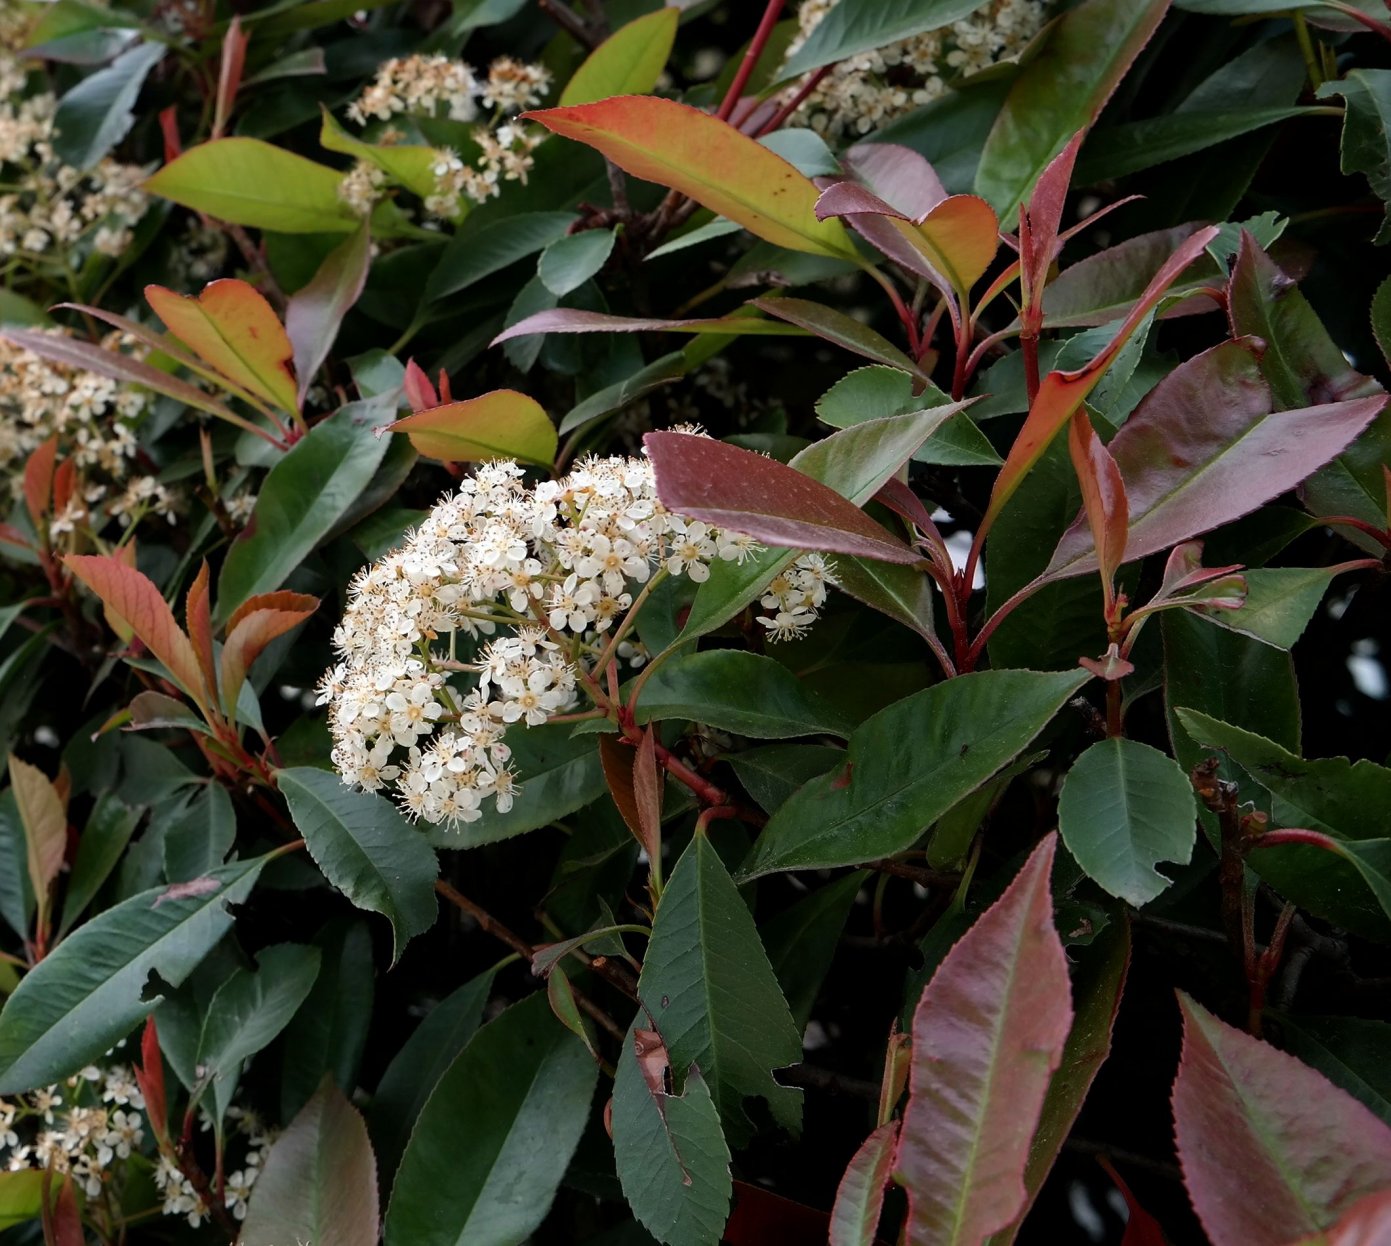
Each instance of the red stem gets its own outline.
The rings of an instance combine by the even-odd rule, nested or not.
[[[727,121],[741,97],[744,89],[771,35],[783,7],[784,0],[769,0],[762,19],[745,54],[744,58],[716,114],[718,119]]]
[[[1345,855],[1342,846],[1332,837],[1324,833],[1304,828],[1283,828],[1263,833],[1251,841],[1251,847],[1267,847],[1285,845],[1300,845],[1317,847],[1341,856]]]
[[[1021,346],[1024,359],[1027,399],[1031,408],[1040,386],[1038,347],[1038,337],[1034,334],[1021,335]]]
[[[830,71],[834,68],[834,63],[822,67],[811,74],[797,91],[774,115],[770,120],[761,126],[754,137],[759,138],[780,128],[810,95]]]

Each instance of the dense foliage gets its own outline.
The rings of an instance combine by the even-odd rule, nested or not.
[[[9,760],[0,806],[0,1241],[426,1246],[1092,1242],[1347,1246],[1391,1241],[1391,738],[1383,657],[1391,535],[1391,278],[1391,6],[1372,0],[811,0],[798,5],[641,0],[13,0],[0,11],[0,739]]]

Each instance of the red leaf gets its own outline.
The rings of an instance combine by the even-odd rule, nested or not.
[[[285,315],[285,330],[292,347],[294,371],[297,378],[296,400],[301,406],[312,378],[327,357],[347,313],[356,303],[365,285],[370,259],[369,229],[365,224],[325,257],[312,279],[288,299]]]
[[[1362,1104],[1290,1055],[1223,1023],[1180,993],[1184,1024],[1183,1052],[1173,1090],[1173,1108],[1178,1154],[1192,1203],[1214,1246],[1275,1246],[1331,1228],[1362,1198],[1391,1186],[1391,1129]]]
[[[75,1184],[71,1176],[63,1175],[53,1212],[53,1225],[52,1246],[85,1246],[86,1240],[83,1230],[81,1216],[77,1201]]]
[[[77,483],[77,471],[75,461],[71,458],[66,458],[58,464],[54,474],[52,491],[55,514],[60,514],[67,506],[71,499]]]
[[[1180,244],[1131,308],[1109,345],[1085,367],[1069,372],[1051,372],[1045,376],[1025,421],[997,477],[982,527],[989,525],[1066,422],[1091,393],[1141,321],[1158,302],[1168,288],[1219,232],[1214,226],[1197,232]]]
[[[177,110],[176,105],[170,105],[159,112],[159,121],[163,137],[164,149],[164,164],[172,163],[183,152],[178,129]]]
[[[652,858],[651,846],[644,836],[643,820],[639,810],[634,789],[634,750],[620,740],[616,735],[606,734],[599,738],[599,753],[602,767],[610,794],[624,822],[641,848]]]
[[[831,1214],[828,1246],[869,1246],[873,1242],[882,1211],[885,1189],[891,1174],[899,1130],[898,1121],[889,1121],[872,1132],[851,1160],[840,1181]]]
[[[418,453],[446,462],[476,461],[494,458],[514,458],[548,466],[553,462],[558,446],[558,434],[547,413],[535,400],[515,390],[504,389],[416,412],[387,426],[390,431],[406,433]]]
[[[440,406],[440,399],[427,375],[411,357],[406,364],[404,387],[408,403],[414,413]]]
[[[51,499],[57,449],[57,435],[55,434],[35,448],[26,461],[23,476],[23,486],[26,506],[36,529],[42,532],[44,518],[48,512]]]
[[[222,650],[220,666],[222,703],[229,715],[234,715],[241,687],[251,665],[269,643],[297,626],[310,616],[318,603],[314,600],[314,607],[306,610],[254,609],[248,612],[243,608],[234,627],[230,628]]]
[[[141,1061],[134,1069],[134,1074],[145,1102],[145,1110],[157,1140],[163,1145],[167,1143],[167,1123],[168,1119],[163,1064],[155,1019],[153,1015],[147,1018],[141,1041]]]
[[[204,560],[196,577],[188,592],[185,603],[185,621],[189,637],[194,649],[205,685],[212,700],[218,686],[215,664],[209,590],[210,576],[208,562]]]
[[[62,867],[67,845],[67,819],[63,801],[55,787],[43,771],[10,754],[8,761],[11,792],[16,804],[25,842],[28,874],[37,903],[37,928],[47,936],[51,886]]]
[[[1340,1221],[1325,1233],[1312,1238],[1303,1239],[1293,1246],[1384,1246],[1391,1238],[1391,1188],[1368,1196],[1358,1201]]]
[[[250,36],[243,33],[238,15],[234,15],[225,33],[221,51],[219,79],[217,86],[215,112],[211,137],[215,139],[222,137],[242,80],[246,51]]]
[[[653,463],[659,499],[669,510],[736,531],[778,547],[843,553],[891,562],[916,563],[920,557],[833,490],[779,462],[709,438],[674,432],[646,433],[643,442]]]
[[[828,1220],[827,1213],[743,1181],[733,1182],[734,1205],[722,1239],[723,1246],[768,1246],[772,1242],[782,1246],[826,1246]]]
[[[1160,1223],[1141,1206],[1126,1183],[1105,1156],[1099,1156],[1098,1160],[1124,1199],[1128,1212],[1128,1216],[1121,1246],[1167,1246]]]
[[[229,633],[249,614],[259,610],[297,611],[311,613],[319,607],[320,600],[312,595],[300,593],[289,590],[278,590],[273,592],[255,595],[249,598],[231,614],[226,624],[226,631]]]
[[[785,321],[863,357],[906,371],[923,381],[928,379],[920,366],[885,337],[849,315],[811,300],[781,296],[754,299],[750,305],[772,316]]]
[[[858,261],[857,252],[839,221],[819,222],[812,211],[817,197],[816,185],[787,161],[727,123],[684,104],[653,96],[621,96],[593,103],[531,112],[522,115],[559,134],[588,144],[629,174],[672,188],[775,245],[804,252]]]
[[[1060,248],[1059,227],[1076,158],[1086,134],[1086,128],[1078,131],[1062,150],[1044,169],[1034,187],[1027,202],[1021,209],[1019,225],[1020,269],[1022,299],[1021,322],[1036,335],[1042,324],[1043,291],[1050,267]]]
[[[154,284],[145,288],[146,299],[172,334],[220,373],[281,410],[298,410],[295,379],[289,365],[293,352],[288,336],[267,300],[252,285],[238,279],[219,279],[207,285],[197,297],[184,296]]]
[[[70,555],[63,559],[66,565],[104,604],[115,620],[130,630],[169,671],[175,682],[201,706],[207,705],[198,660],[188,636],[179,628],[172,612],[157,588],[145,575],[112,556]]]
[[[1154,388],[1108,446],[1124,482],[1131,515],[1125,558],[1132,561],[1233,521],[1295,485],[1338,454],[1376,417],[1388,400],[1384,394],[1292,411],[1271,411],[1271,393],[1261,375],[1254,341],[1245,339],[1216,346],[1181,364]],[[1097,567],[1091,534],[1080,517],[1061,539],[1045,573],[1048,578],[1072,576]]]
[[[1082,491],[1084,508],[1099,560],[1107,616],[1111,612],[1114,595],[1114,575],[1124,560],[1129,519],[1129,509],[1125,487],[1115,460],[1097,436],[1085,407],[1079,407],[1070,420],[1069,449]]]
[[[1027,1205],[1024,1177],[1031,1143],[1051,1077],[1059,1064],[1072,1019],[1066,957],[1053,923],[1049,881],[1057,836],[1051,835],[1040,844],[998,901],[977,920],[948,954],[925,989],[914,1016],[910,1095],[897,1152],[895,1176],[908,1192],[908,1246],[975,1246],[985,1237],[1008,1227]]]
[[[633,788],[635,808],[640,830],[640,841],[646,849],[649,860],[659,861],[661,850],[662,783],[656,760],[656,728],[649,727],[644,732],[633,763]]]

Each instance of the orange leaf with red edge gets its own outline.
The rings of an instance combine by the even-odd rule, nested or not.
[[[558,134],[592,146],[630,175],[670,187],[773,244],[797,251],[857,261],[858,254],[840,221],[817,221],[814,209],[819,194],[815,184],[789,162],[724,121],[682,103],[653,96],[620,96],[593,103],[528,112],[522,115]]]
[[[28,874],[37,903],[37,920],[40,931],[47,929],[50,889],[62,866],[67,846],[67,820],[63,802],[55,786],[40,769],[10,754],[8,764],[11,787],[25,838]]]
[[[168,670],[174,681],[201,707],[206,708],[209,698],[205,689],[198,659],[190,639],[179,627],[169,606],[155,585],[142,573],[113,556],[68,555],[63,562],[101,601],[120,626],[127,627]]]
[[[1153,309],[1173,282],[1195,260],[1218,233],[1217,227],[1208,227],[1193,234],[1176,249],[1131,308],[1112,340],[1087,366],[1068,372],[1050,372],[1045,376],[1027,416],[996,479],[981,528],[987,528],[1064,425],[1094,389],[1145,316]]]
[[[316,610],[321,600],[311,595],[288,590],[277,591],[256,595],[249,598],[231,614],[226,623],[226,632],[230,634],[241,620],[249,614],[259,610],[267,610],[296,611],[310,613]]]
[[[306,610],[257,609],[243,613],[229,633],[222,649],[220,666],[222,701],[229,714],[234,713],[242,684],[251,665],[269,643],[300,624],[314,612],[313,608]]]
[[[548,466],[553,462],[559,444],[556,428],[543,408],[531,398],[513,389],[495,390],[478,397],[434,406],[405,417],[387,426],[391,432],[405,432],[419,454],[447,462],[479,461],[497,458],[512,458]]]
[[[1069,433],[1069,449],[1081,488],[1085,512],[1095,543],[1108,612],[1112,601],[1115,572],[1123,562],[1128,533],[1129,509],[1124,483],[1115,460],[1097,436],[1085,407],[1080,407],[1071,417]]]
[[[196,577],[188,592],[185,603],[185,620],[188,633],[198,659],[205,686],[211,691],[217,687],[214,655],[209,586],[210,576],[208,562],[204,560]]]
[[[183,296],[155,284],[144,288],[147,301],[172,334],[223,375],[281,410],[297,410],[295,379],[289,364],[294,352],[289,337],[267,300],[248,283],[235,279],[221,279],[208,284],[197,297]]]
[[[26,460],[23,477],[23,486],[26,506],[36,529],[42,530],[42,522],[49,509],[51,498],[57,450],[57,438],[56,434],[35,448]]]

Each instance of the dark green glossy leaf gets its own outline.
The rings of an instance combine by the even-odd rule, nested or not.
[[[1346,102],[1341,149],[1341,168],[1345,174],[1365,174],[1372,191],[1386,203],[1391,206],[1391,69],[1352,69],[1340,80],[1323,84],[1317,93],[1321,99],[1340,94]],[[1388,212],[1374,241],[1380,245],[1391,240],[1391,211]]]
[[[1353,1017],[1285,1015],[1276,1014],[1282,1046],[1363,1103],[1391,1125],[1391,1067],[1384,1057],[1391,1039],[1391,1025],[1384,1021]]]
[[[639,723],[680,718],[756,739],[777,739],[823,733],[846,736],[850,725],[831,707],[804,686],[788,668],[770,658],[755,654],[726,649],[683,655],[663,664],[645,684],[635,713]]]
[[[817,994],[834,957],[845,924],[855,900],[868,876],[865,872],[855,872],[815,890],[763,925],[761,935],[773,970],[778,979],[799,1033],[805,1031]]]
[[[202,787],[177,810],[170,814],[164,832],[164,854],[165,876],[172,882],[182,882],[204,875],[222,864],[231,848],[236,836],[236,821],[231,799],[222,784],[212,782]]]
[[[541,251],[564,236],[576,217],[570,212],[534,212],[514,215],[476,228],[463,228],[454,235],[430,276],[425,292],[425,299],[432,300],[446,297],[528,256]]]
[[[858,864],[908,849],[936,819],[1007,764],[1034,739],[1063,704],[1091,677],[1084,671],[1046,672],[985,671],[951,679],[893,704],[866,721],[850,737],[846,767],[808,782],[772,816],[740,873],[745,879],[780,870],[818,868]]]
[[[976,177],[976,190],[997,209],[1002,227],[1009,228],[1039,175],[1073,135],[1096,118],[1154,31],[1167,8],[1167,0],[1088,0],[1067,11],[1043,32],[1035,54],[1016,78],[984,147]]]
[[[390,1184],[419,1115],[436,1085],[477,1031],[496,971],[490,969],[463,984],[433,1007],[392,1059],[378,1085],[367,1117],[384,1182]]]
[[[797,326],[852,353],[919,376],[922,372],[913,361],[890,341],[855,318],[828,306],[808,300],[789,297],[767,297],[753,300],[752,305],[772,316]]]
[[[856,4],[834,6],[823,16],[802,46],[782,67],[778,75],[783,81],[818,68],[922,33],[940,29],[973,13],[980,6],[969,0],[858,0]]]
[[[591,229],[565,236],[552,243],[542,252],[538,267],[538,274],[543,285],[555,296],[562,297],[576,290],[602,269],[613,249],[615,236],[612,230]]]
[[[697,834],[678,863],[661,895],[639,984],[639,997],[666,1044],[673,1071],[681,1078],[694,1064],[708,1083],[726,1129],[737,1146],[753,1132],[742,1102],[748,1097],[761,1097],[782,1127],[795,1131],[800,1120],[801,1091],[778,1084],[772,1071],[797,1062],[802,1054],[799,1035],[746,905],[706,836]]]
[[[1371,305],[1371,323],[1374,336],[1386,362],[1391,366],[1391,276],[1378,286]]]
[[[265,862],[263,857],[227,865],[202,881],[190,895],[187,887],[157,887],[132,897],[81,926],[25,977],[0,1014],[0,1094],[11,1094],[55,1083],[96,1059],[149,1013],[164,988],[157,985],[149,999],[144,996],[152,974],[169,987],[177,987],[234,924],[229,906],[244,902]]]
[[[518,726],[508,732],[506,742],[512,750],[511,763],[517,771],[520,787],[510,811],[500,812],[490,806],[484,809],[482,818],[454,829],[431,827],[428,832],[429,841],[439,848],[467,848],[508,838],[555,823],[600,797],[606,789],[595,740],[587,734],[572,738],[573,726],[565,724],[545,724],[535,727]]]
[[[583,1046],[551,1014],[543,991],[512,1007],[478,1031],[441,1078],[424,1106],[398,1169],[386,1220],[385,1246],[503,1246],[524,1241],[544,1219],[587,1119],[598,1070]]]
[[[129,132],[135,121],[133,107],[147,76],[168,50],[161,42],[139,43],[117,57],[106,67],[82,79],[62,97],[53,119],[56,132],[53,138],[54,152],[63,163],[78,169],[87,169],[102,159]]]
[[[719,1112],[699,1068],[690,1071],[679,1094],[650,1084],[648,1076],[660,1079],[664,1062],[659,1035],[633,1023],[618,1059],[613,1092],[612,1128],[616,1168],[621,1187],[636,1219],[665,1246],[714,1246],[721,1241],[732,1195],[729,1149],[721,1129]],[[636,1053],[636,1043],[643,1043],[643,1056]]]
[[[143,814],[143,810],[130,808],[112,794],[102,794],[78,840],[77,852],[67,884],[59,933],[66,933],[90,904],[117,864]],[[0,811],[0,822],[5,817]]]
[[[438,860],[424,835],[404,818],[389,801],[377,795],[349,788],[334,774],[310,766],[277,771],[277,785],[286,798],[295,825],[305,839],[310,854],[331,883],[359,907],[382,914],[392,923],[395,960],[411,938],[432,926],[437,908],[433,885],[438,873]]]
[[[1136,740],[1112,738],[1092,744],[1076,761],[1064,780],[1058,807],[1059,828],[1065,844],[1084,871],[1106,891],[1139,907],[1162,893],[1173,881],[1154,868],[1161,862],[1188,863],[1196,840],[1196,807],[1191,784],[1181,768],[1166,755]]]
[[[821,744],[776,744],[729,754],[723,760],[732,767],[750,794],[765,811],[773,812],[805,782],[842,764],[845,758],[844,750]]]
[[[1218,625],[1254,638],[1280,649],[1290,649],[1299,638],[1320,604],[1336,571],[1329,568],[1267,568],[1243,571],[1242,577],[1246,585],[1246,599],[1239,609],[1198,608],[1195,612]]]
[[[275,464],[262,483],[251,521],[229,550],[218,581],[217,616],[224,622],[238,606],[255,594],[276,590],[342,519],[372,479],[390,441],[374,434],[374,427],[389,421],[394,403],[370,400],[351,403],[314,428]]]

